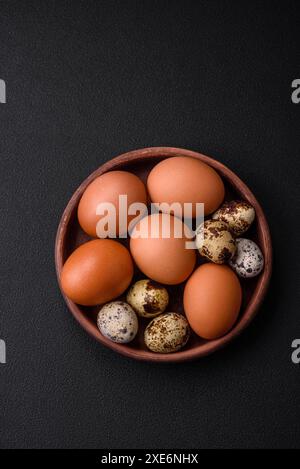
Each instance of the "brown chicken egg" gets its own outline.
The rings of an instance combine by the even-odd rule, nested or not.
[[[119,242],[107,239],[103,240],[98,239],[87,242],[76,249],[70,256],[64,264],[61,275],[61,286],[63,291],[67,297],[76,303],[87,306],[101,304],[109,301],[121,295],[127,288],[132,280],[133,272],[133,263],[130,255],[127,249]]]
[[[221,178],[213,168],[199,160],[194,158],[178,156],[166,159],[157,164],[151,171],[148,177],[147,186],[150,197],[153,203],[158,204],[165,203],[169,204],[178,203],[179,206],[170,212],[169,207],[160,207],[161,212],[171,213],[179,217],[182,217],[184,203],[192,203],[192,216],[196,217],[196,203],[204,203],[204,214],[207,215],[215,211],[223,201],[225,192],[223,183]]]
[[[184,307],[185,313],[191,327],[198,336],[207,339],[215,339],[224,335],[232,328],[236,321],[240,310],[242,298],[242,292],[239,280],[235,273],[227,265],[219,265],[211,263],[206,263],[197,268],[186,284],[184,292]]]
[[[78,207],[78,220],[83,230],[88,234],[93,237],[105,238],[126,235],[129,223],[135,216],[135,214],[127,216],[127,207],[134,203],[138,203],[147,204],[146,188],[142,181],[135,175],[129,172],[123,171],[110,171],[96,178],[87,188],[83,194]],[[120,219],[119,215],[120,201],[119,196],[127,196],[126,211],[124,219]],[[115,209],[116,216],[111,224],[106,223],[108,211],[111,213]],[[125,203],[125,197],[121,203]],[[102,218],[103,224],[99,223]]]
[[[196,259],[195,249],[188,249],[186,244],[192,236],[187,226],[182,223],[179,219],[167,214],[160,214],[156,213],[144,218],[137,223],[131,235],[130,248],[133,258],[140,270],[148,277],[163,284],[171,285],[178,284],[186,280],[191,273],[194,267]]]

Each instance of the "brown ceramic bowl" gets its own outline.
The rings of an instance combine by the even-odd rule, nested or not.
[[[265,266],[263,271],[257,278],[241,280],[243,292],[243,302],[239,318],[232,330],[224,336],[216,340],[207,341],[193,334],[188,343],[182,350],[171,354],[160,354],[149,351],[144,344],[143,335],[145,327],[149,321],[139,318],[140,325],[138,334],[134,341],[126,345],[111,342],[100,333],[96,324],[96,318],[100,307],[85,307],[75,304],[63,295],[70,311],[83,328],[92,336],[102,344],[126,356],[139,360],[159,362],[181,362],[207,355],[223,347],[244,330],[255,316],[263,300],[267,290],[272,270],[272,249],[269,228],[263,210],[253,194],[245,184],[229,169],[217,161],[202,154],[184,149],[164,147],[154,147],[128,152],[113,159],[104,164],[87,178],[76,191],[69,202],[64,212],[58,228],[55,249],[55,258],[57,274],[59,282],[63,264],[75,248],[90,239],[80,228],[77,218],[77,206],[84,191],[95,178],[110,170],[126,170],[134,173],[145,181],[150,170],[161,160],[170,157],[182,155],[196,158],[206,163],[216,169],[223,179],[226,189],[226,200],[237,199],[243,199],[247,201],[256,209],[256,219],[246,236],[253,240],[260,246],[265,258]],[[168,287],[171,300],[167,311],[175,311],[183,313],[182,298],[184,285]],[[133,281],[146,277],[137,270]],[[203,262],[198,255],[198,264]],[[126,293],[119,299],[125,299]]]

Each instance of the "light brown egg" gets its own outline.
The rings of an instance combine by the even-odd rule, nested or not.
[[[235,273],[227,266],[208,263],[201,266],[195,271],[186,284],[184,292],[184,307],[185,313],[191,327],[198,336],[207,339],[215,339],[224,335],[232,328],[236,321],[240,310],[242,298],[242,292],[239,280]]]
[[[205,215],[212,213],[219,207],[223,200],[224,196],[224,185],[221,178],[213,168],[195,158],[178,156],[166,159],[159,163],[153,168],[148,177],[147,184],[148,191],[151,199],[155,204],[162,203],[172,204],[173,203],[180,203],[180,208],[171,213],[181,217],[184,203],[193,203],[192,217],[196,217],[196,203],[204,203],[204,209]],[[162,212],[170,213],[167,209],[161,208]]]
[[[133,272],[133,263],[128,250],[121,243],[111,240],[102,240],[98,239],[86,243],[82,245],[73,252],[67,260],[63,267],[61,275],[61,287],[67,297],[76,303],[87,306],[101,304],[109,301],[121,295],[127,288],[132,280]]]
[[[97,232],[97,224],[101,218],[105,217],[107,212],[101,215],[97,215],[97,207],[101,204],[112,204],[116,211],[116,235],[118,236],[126,234],[130,221],[134,218],[134,214],[125,218],[124,226],[120,223],[119,214],[119,195],[127,195],[127,202],[128,206],[134,203],[140,203],[147,204],[146,188],[142,181],[135,175],[129,172],[121,171],[112,171],[104,174],[95,179],[87,188],[83,194],[78,207],[78,220],[83,230],[92,237],[107,237],[107,226],[101,229],[99,224]],[[113,230],[110,230],[109,236],[114,237]]]
[[[134,260],[141,271],[148,277],[163,284],[171,285],[178,284],[186,280],[191,273],[194,267],[196,259],[195,249],[187,249],[186,243],[191,235],[187,226],[182,223],[179,219],[167,214],[153,214],[139,221],[132,233],[130,243],[130,249]],[[163,231],[169,227],[169,233]],[[183,232],[186,228],[186,234]]]

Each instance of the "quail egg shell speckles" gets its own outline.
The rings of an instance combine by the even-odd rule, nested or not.
[[[167,290],[161,285],[149,279],[144,279],[136,282],[130,289],[127,295],[127,301],[132,307],[138,315],[148,318],[154,317],[164,312],[168,304],[169,300],[169,296]]]
[[[224,222],[216,220],[207,220],[198,227],[196,231],[196,245],[200,254],[216,264],[223,264],[232,258],[236,250],[235,240],[229,230],[229,226]]]
[[[190,335],[190,329],[187,321],[185,317],[179,314],[172,312],[161,315],[153,319],[148,325],[145,331],[144,337],[146,345],[151,351],[161,353],[169,353],[179,351],[187,342]]]
[[[244,201],[229,201],[231,202],[226,202],[213,214],[212,219],[218,220],[226,222],[229,226],[230,230],[235,236],[239,236],[245,233],[249,228],[253,222],[255,217],[255,210],[251,205]]]
[[[124,302],[119,301],[115,301],[104,305],[98,314],[97,321],[98,328],[103,335],[112,341],[118,343],[129,343],[134,339],[138,331],[138,320],[134,311],[131,306]]]
[[[264,260],[263,255],[260,249],[255,242],[251,240],[243,238],[236,239],[237,249],[236,253],[232,260],[229,263],[232,268],[240,277],[249,278],[257,276],[263,269],[264,265]]]

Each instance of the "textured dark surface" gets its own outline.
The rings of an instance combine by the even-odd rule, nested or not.
[[[0,106],[0,191],[1,217],[0,338],[7,342],[7,365],[0,365],[0,447],[137,448],[206,448],[298,447],[300,439],[300,367],[291,362],[291,341],[300,337],[299,302],[299,128],[300,106],[291,103],[291,81],[299,76],[299,9],[296,2],[154,1],[20,2],[0,1],[0,77],[7,82],[7,104]],[[154,145],[168,145],[194,149],[215,157],[233,169],[252,189],[263,205],[272,231],[275,258],[274,275],[267,299],[257,318],[242,336],[223,351],[194,363],[167,366],[134,362],[117,355],[96,343],[76,324],[63,302],[56,283],[53,254],[55,234],[61,213],[72,193],[83,179],[103,162],[127,150]]]

